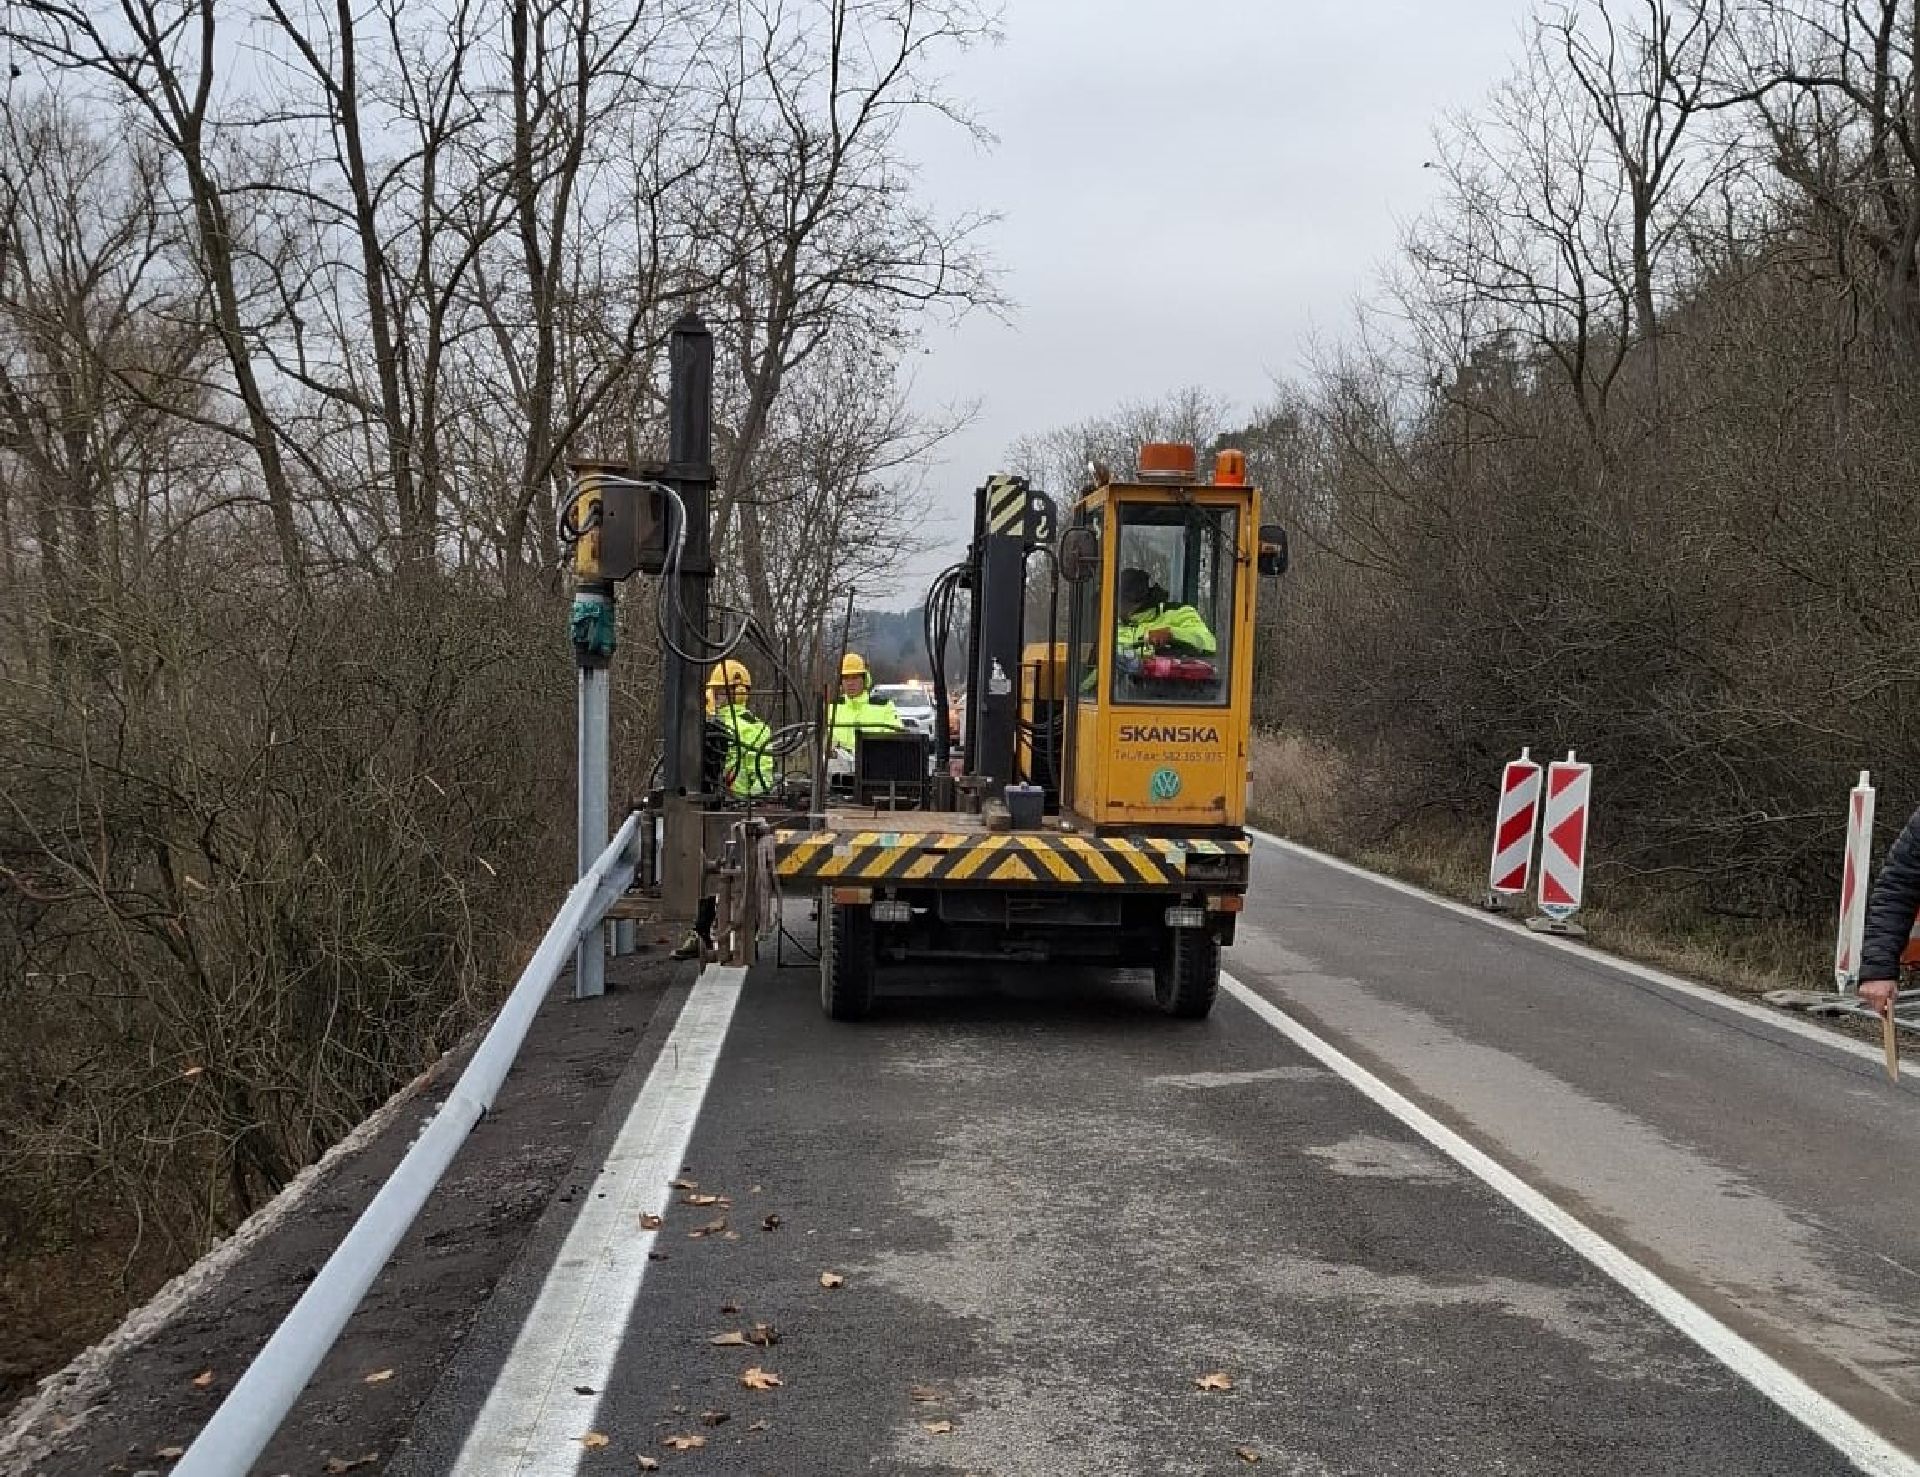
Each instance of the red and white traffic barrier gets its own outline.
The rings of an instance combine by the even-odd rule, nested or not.
[[[1856,786],[1850,793],[1834,971],[1836,991],[1845,991],[1858,982],[1871,868],[1875,794],[1868,771],[1862,770]]]
[[[1588,839],[1592,769],[1570,750],[1566,758],[1548,765],[1537,903],[1545,920],[1536,920],[1544,929],[1556,932],[1578,932],[1569,921],[1582,903]]]
[[[1541,766],[1530,758],[1530,750],[1524,747],[1520,756],[1504,766],[1490,863],[1488,907],[1496,909],[1509,900],[1523,896],[1528,891],[1539,811]]]

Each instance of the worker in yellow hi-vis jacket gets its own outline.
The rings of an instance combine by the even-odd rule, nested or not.
[[[748,801],[771,792],[777,776],[777,762],[771,750],[772,729],[748,708],[752,687],[751,675],[744,664],[730,657],[713,666],[706,683],[708,703],[707,733],[719,756],[719,782],[729,798]],[[717,898],[710,894],[701,897],[695,924],[672,955],[677,959],[693,959],[712,947]]]

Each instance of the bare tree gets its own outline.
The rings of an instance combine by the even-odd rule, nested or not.
[[[1655,380],[1658,374],[1656,291],[1673,241],[1699,200],[1715,188],[1727,151],[1699,149],[1699,124],[1718,99],[1717,68],[1732,23],[1726,0],[1640,0],[1637,15],[1619,22],[1605,0],[1578,0],[1561,8],[1543,23],[1564,58],[1567,72],[1600,130],[1625,189],[1627,265],[1636,336],[1647,348]]]
[[[247,310],[237,259],[245,241],[218,163],[225,141],[214,112],[223,46],[215,0],[175,4],[162,0],[128,0],[114,17],[94,7],[54,0],[18,0],[3,32],[28,55],[57,71],[76,74],[104,86],[109,105],[131,120],[141,120],[173,155],[194,221],[198,256],[211,291],[213,316],[244,417],[245,434],[259,466],[283,573],[297,588],[304,583],[306,562],[296,510],[296,492],[260,373],[255,342],[259,327]]]
[[[798,6],[752,0],[741,7],[738,74],[722,88],[724,183],[711,199],[705,229],[728,244],[722,331],[744,388],[716,510],[716,528],[723,538],[735,529],[749,605],[765,625],[776,610],[766,528],[751,494],[778,397],[789,376],[832,342],[855,341],[878,356],[894,355],[912,336],[914,315],[930,310],[960,311],[996,302],[991,277],[974,244],[982,219],[941,220],[917,201],[902,161],[902,129],[915,115],[934,114],[972,130],[963,112],[938,90],[934,67],[942,54],[989,38],[992,19],[971,0],[807,0]]]

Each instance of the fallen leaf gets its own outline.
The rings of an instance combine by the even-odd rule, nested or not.
[[[702,1208],[718,1205],[731,1205],[727,1197],[715,1194],[698,1193],[683,1195],[681,1204]]]
[[[777,1214],[768,1214],[762,1223],[764,1230],[770,1232],[777,1231],[783,1223],[782,1217]]]
[[[746,1347],[750,1345],[746,1335],[737,1330],[730,1330],[709,1338],[709,1344],[718,1347]]]
[[[736,1241],[740,1239],[740,1233],[730,1229],[723,1233],[722,1239],[730,1241]]]
[[[177,1446],[170,1446],[157,1449],[154,1454],[158,1459],[170,1461],[177,1460],[185,1455],[185,1448]]]
[[[730,1418],[730,1413],[723,1410],[709,1409],[702,1412],[700,1418],[703,1424],[709,1427],[717,1427],[726,1423]]]
[[[778,1375],[754,1365],[747,1369],[740,1377],[741,1385],[752,1390],[761,1391],[782,1387],[783,1381]]]
[[[731,1302],[722,1305],[720,1310],[723,1315],[738,1315],[741,1311],[741,1307],[737,1303]]]
[[[950,1434],[954,1429],[953,1423],[949,1420],[941,1420],[939,1421],[923,1423],[923,1428],[929,1435],[939,1435]]]
[[[775,1326],[765,1323],[755,1323],[748,1335],[749,1341],[756,1346],[769,1347],[780,1342],[780,1334]]]
[[[212,1386],[215,1380],[215,1373],[210,1367],[193,1378],[191,1382],[196,1388],[206,1389]]]
[[[1232,1379],[1223,1371],[1214,1371],[1195,1378],[1194,1383],[1197,1388],[1203,1391],[1228,1391],[1234,1388]]]
[[[684,1178],[679,1178],[670,1182],[670,1188],[685,1191],[693,1191],[698,1189],[697,1182]]]
[[[658,1230],[663,1224],[663,1218],[657,1213],[648,1212],[641,1215],[640,1222],[642,1230]]]
[[[395,1373],[394,1368],[387,1368],[369,1373],[363,1379],[363,1384],[374,1385],[384,1383],[392,1379]]]
[[[722,1217],[688,1233],[690,1239],[699,1239],[724,1232],[727,1228],[727,1220]]]
[[[648,1472],[660,1470],[658,1460],[642,1455],[637,1458],[639,1470]]]
[[[577,1385],[573,1387],[574,1394],[582,1396],[592,1396],[599,1393],[594,1387],[582,1385]]]
[[[910,1398],[917,1402],[935,1402],[941,1399],[939,1392],[934,1388],[925,1386],[915,1386],[910,1389]]]
[[[683,1451],[702,1448],[706,1445],[706,1437],[696,1434],[674,1435],[664,1438],[662,1444],[670,1450]]]
[[[204,1067],[199,1065],[192,1065],[185,1068],[180,1074],[183,1079],[191,1079],[196,1078],[204,1073]]]
[[[762,1193],[762,1186],[757,1184],[756,1184],[751,1187],[750,1192],[755,1195]]]
[[[330,1456],[325,1463],[324,1470],[331,1477],[336,1477],[340,1474],[377,1464],[379,1460],[379,1453],[373,1452],[358,1458],[346,1459]]]
[[[1240,1446],[1235,1449],[1235,1455],[1247,1464],[1258,1464],[1261,1460],[1261,1454],[1253,1448],[1246,1446]]]
[[[840,1274],[829,1271],[821,1273],[819,1280],[821,1287],[829,1290],[843,1287],[846,1279]]]
[[[592,1450],[604,1448],[610,1444],[610,1438],[603,1433],[596,1431],[591,1431],[576,1439],[584,1448]]]

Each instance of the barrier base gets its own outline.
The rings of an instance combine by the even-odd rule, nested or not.
[[[1518,900],[1518,896],[1492,891],[1488,891],[1476,900],[1476,905],[1486,911],[1494,913],[1507,913]]]
[[[1528,919],[1525,927],[1535,932],[1570,938],[1583,938],[1587,936],[1586,931],[1582,926],[1570,920],[1559,920],[1542,915]]]

